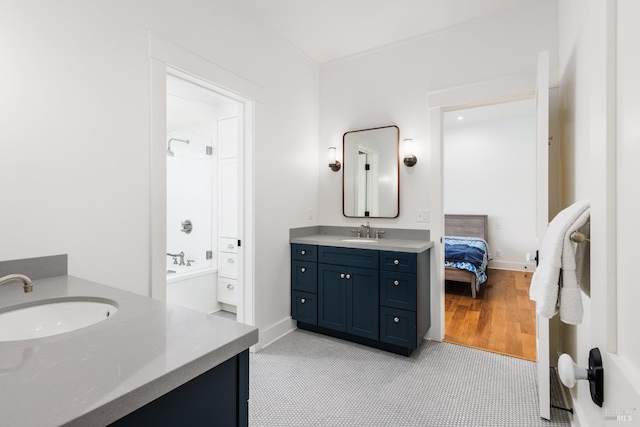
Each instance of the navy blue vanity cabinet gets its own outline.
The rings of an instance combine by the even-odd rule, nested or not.
[[[249,374],[249,351],[245,350],[162,396],[109,425],[111,427],[132,427],[147,426],[162,427],[185,426],[248,426]]]
[[[317,283],[318,277],[317,250],[318,246],[312,245],[291,244],[291,285],[292,289],[291,300],[291,314],[293,319],[313,325],[317,324]]]
[[[292,244],[292,317],[298,321],[298,328],[305,329],[401,354],[408,355],[419,345],[430,325],[429,288],[429,252],[411,253],[325,246],[316,246]],[[315,282],[307,274],[313,269],[314,257],[317,274]]]

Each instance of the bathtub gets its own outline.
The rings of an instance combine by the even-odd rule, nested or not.
[[[217,268],[212,267],[204,268],[182,266],[173,264],[167,264],[167,302],[187,307],[199,311],[208,313],[221,309],[217,299]]]

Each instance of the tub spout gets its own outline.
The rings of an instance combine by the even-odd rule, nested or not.
[[[24,275],[18,274],[11,274],[0,278],[0,285],[12,281],[17,280],[22,281],[23,284],[24,292],[32,292],[33,288],[33,283],[31,279]]]

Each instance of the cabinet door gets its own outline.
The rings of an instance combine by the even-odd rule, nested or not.
[[[309,262],[293,260],[291,264],[291,273],[292,289],[306,292],[317,293],[317,264],[313,262]]]
[[[412,311],[416,311],[417,305],[417,280],[415,274],[410,274],[385,271],[380,271],[380,305],[408,310]]]
[[[325,264],[318,264],[318,307],[317,314],[319,326],[345,332],[346,330],[346,300],[347,291],[346,268],[338,266]]]
[[[376,340],[378,340],[379,320],[379,272],[375,270],[347,267],[346,271],[347,287],[347,318],[346,331],[352,334]]]
[[[292,293],[292,305],[291,309],[292,313],[292,318],[298,321],[314,325],[317,323],[317,298],[316,294],[306,292],[294,291]]]
[[[380,341],[404,347],[413,349],[417,348],[417,337],[416,316],[416,312],[386,307],[380,307]]]
[[[218,166],[219,200],[219,228],[218,233],[220,237],[237,238],[238,234],[238,178],[237,159],[232,158],[228,159],[223,159],[219,161]]]

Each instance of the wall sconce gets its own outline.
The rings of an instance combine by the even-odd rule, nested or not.
[[[417,159],[414,154],[413,147],[413,139],[403,139],[404,164],[408,167],[413,167],[417,163]]]
[[[329,147],[329,167],[335,172],[339,171],[341,168],[341,164],[336,158],[336,147]]]

